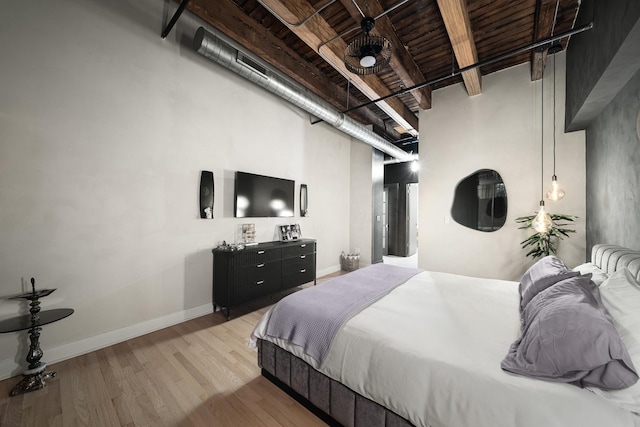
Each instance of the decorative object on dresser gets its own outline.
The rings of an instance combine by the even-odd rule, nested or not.
[[[6,298],[9,299],[30,300],[30,314],[13,317],[0,322],[0,333],[16,332],[29,329],[30,346],[26,358],[29,365],[27,370],[23,372],[23,379],[9,392],[11,396],[40,389],[46,386],[46,381],[52,378],[57,374],[53,371],[46,371],[47,364],[40,361],[43,355],[39,342],[41,326],[55,322],[71,315],[75,310],[68,308],[52,309],[41,312],[39,299],[48,296],[57,289],[49,289],[35,290],[35,279],[31,278],[32,292],[30,292]]]
[[[242,224],[241,228],[242,236],[242,242],[245,246],[249,246],[257,244],[255,241],[255,224],[250,223],[252,224]]]
[[[213,172],[209,171],[201,171],[200,188],[200,218],[213,219],[214,190],[214,181]]]
[[[279,228],[280,233],[281,241],[288,241],[297,240],[302,237],[300,225],[298,224],[290,224],[286,225],[280,225]]]
[[[299,239],[295,241],[285,242],[276,241],[260,243],[243,250],[229,250],[229,247],[220,247],[213,249],[213,307],[214,313],[218,306],[226,308],[226,317],[230,319],[230,308],[256,298],[262,297],[304,284],[312,281],[316,284],[316,241],[312,239]]]

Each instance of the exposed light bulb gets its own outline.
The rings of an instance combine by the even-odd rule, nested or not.
[[[552,223],[551,217],[546,213],[544,205],[544,201],[540,200],[540,209],[538,213],[532,222],[532,226],[534,230],[540,233],[546,233],[549,229]]]
[[[557,176],[553,174],[552,181],[552,188],[546,194],[547,199],[549,199],[555,201],[561,200],[565,195],[565,194],[564,190],[559,187],[557,180]]]
[[[416,161],[413,161],[411,164],[411,171],[414,172],[418,172],[420,168],[420,164]]]
[[[368,55],[363,57],[360,60],[360,65],[364,67],[371,67],[375,65],[376,64],[376,60],[374,56]]]

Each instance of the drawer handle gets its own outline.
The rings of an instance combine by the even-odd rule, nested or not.
[[[300,255],[300,259],[305,259],[306,257],[306,255],[302,255],[301,257]]]
[[[301,244],[300,247],[302,248],[306,247],[306,244]]]
[[[258,253],[256,254],[260,255],[265,253],[265,252],[264,250],[260,250],[256,252]]]
[[[305,273],[306,271],[306,269],[302,269],[301,268],[300,273]]]
[[[256,267],[259,268],[263,267],[266,265],[263,263],[259,264],[257,264]]]
[[[256,284],[257,285],[262,285],[264,282],[264,280],[259,280],[261,281],[257,281]]]

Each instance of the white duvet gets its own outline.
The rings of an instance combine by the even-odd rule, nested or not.
[[[542,381],[514,375],[501,370],[500,364],[510,345],[520,335],[518,283],[514,282],[475,278],[435,272],[422,272],[349,320],[336,336],[324,364],[317,369],[362,395],[385,406],[418,426],[443,427],[623,427],[640,426],[640,417],[616,406],[602,397],[571,385]],[[301,348],[291,346],[281,340],[270,340],[302,358],[313,366],[313,360],[304,355]],[[268,312],[256,327],[251,339],[263,338]]]

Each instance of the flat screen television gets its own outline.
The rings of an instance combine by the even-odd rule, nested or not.
[[[295,182],[291,180],[259,175],[238,171],[235,175],[235,201],[234,205],[235,217],[294,217],[294,192]]]

